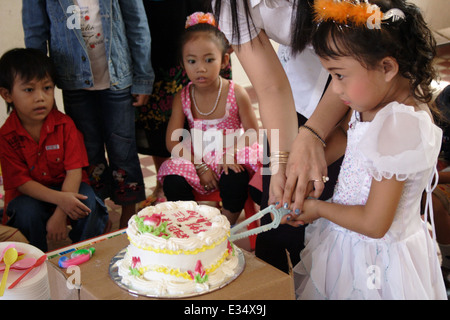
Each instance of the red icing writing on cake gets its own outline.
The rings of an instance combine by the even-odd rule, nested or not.
[[[174,236],[178,238],[189,238],[189,235],[187,234],[177,226],[172,224],[169,222],[167,229],[171,232],[172,236]]]
[[[169,219],[162,214],[163,216],[161,220],[163,222],[167,222],[167,229],[171,234],[173,236],[179,238],[189,238],[190,236],[185,232],[188,230],[193,234],[197,234],[201,232],[206,232],[208,226],[209,228],[212,224],[209,220],[205,219],[202,215],[195,211],[191,210],[187,210],[185,211],[177,211],[171,215],[176,218],[173,220]]]
[[[202,225],[198,223],[192,223],[185,225],[195,234],[202,232],[206,232],[206,228],[205,230]]]

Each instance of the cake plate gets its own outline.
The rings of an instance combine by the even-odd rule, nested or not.
[[[161,298],[176,299],[187,298],[207,294],[220,289],[224,287],[236,279],[243,271],[245,267],[245,258],[243,253],[241,249],[235,246],[234,246],[238,261],[235,274],[231,276],[226,278],[220,283],[214,286],[209,287],[208,289],[200,292],[191,292],[183,294],[161,294],[163,295],[149,293],[140,291],[136,289],[132,288],[126,284],[122,283],[122,278],[119,274],[118,270],[119,268],[117,263],[124,258],[126,252],[126,248],[119,251],[111,260],[109,267],[109,274],[112,280],[121,288],[127,291],[133,295],[138,295],[153,298]]]

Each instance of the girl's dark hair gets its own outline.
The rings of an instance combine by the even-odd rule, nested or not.
[[[432,63],[436,54],[435,41],[418,7],[403,0],[369,0],[370,3],[378,5],[383,13],[394,7],[402,10],[406,19],[394,21],[390,20],[381,23],[381,28],[354,27],[351,22],[343,25],[330,21],[319,22],[313,31],[312,44],[317,55],[325,59],[350,56],[356,59],[364,66],[369,69],[374,66],[384,58],[389,56],[395,58],[399,65],[399,73],[410,81],[411,93],[417,100],[427,103],[431,101],[433,93],[430,84],[436,76]]]
[[[55,84],[56,78],[56,69],[51,59],[46,54],[39,50],[28,48],[15,48],[4,53],[0,60],[0,86],[10,91],[12,90],[16,77],[18,76],[25,81],[30,81],[34,79],[41,80],[49,76]],[[8,103],[7,109],[8,113],[13,106]]]
[[[310,43],[313,26],[312,19],[312,6],[314,2],[313,0],[292,0],[294,9],[292,13],[291,39],[290,43],[293,53],[297,53],[302,52],[309,43]],[[239,29],[238,12],[243,9],[240,6],[242,5],[246,16],[246,22],[249,33],[250,33],[250,27],[253,23],[248,2],[248,0],[230,0],[230,4],[232,17],[232,37],[237,39],[240,45],[240,38],[241,34]],[[220,13],[222,4],[220,0],[216,0],[213,10],[217,22],[219,22]]]
[[[215,41],[218,47],[222,54],[222,59],[228,51],[229,47],[228,41],[223,33],[216,27],[210,24],[206,23],[198,23],[186,29],[184,33],[181,35],[180,42],[179,62],[183,63],[182,58],[182,49],[187,42],[189,41],[200,32],[203,32],[209,34],[212,40]]]

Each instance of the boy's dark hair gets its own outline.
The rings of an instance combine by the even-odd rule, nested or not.
[[[55,84],[56,78],[56,69],[51,59],[46,54],[39,50],[30,48],[15,48],[4,53],[0,60],[0,86],[10,91],[12,90],[16,77],[18,76],[25,81],[30,81],[34,79],[41,80],[49,76]],[[14,106],[8,103],[7,106],[7,112],[9,112]]]
[[[418,7],[403,0],[370,0],[369,3],[378,5],[383,13],[393,8],[399,8],[405,15],[405,20],[383,22],[381,29],[370,29],[366,27],[354,27],[350,21],[347,25],[341,25],[332,21],[325,21],[318,24],[314,31],[312,43],[317,55],[325,59],[340,57],[351,56],[358,60],[364,66],[369,69],[384,58],[390,56],[396,59],[399,65],[399,73],[410,81],[413,96],[419,101],[427,103],[431,101],[433,92],[430,87],[431,82],[437,76],[432,64],[436,53],[435,42],[431,31],[428,27]]]

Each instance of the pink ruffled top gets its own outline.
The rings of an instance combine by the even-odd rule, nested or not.
[[[230,135],[238,137],[243,134],[242,125],[239,116],[239,111],[234,91],[234,83],[230,80],[224,117],[216,119],[194,119],[191,109],[190,82],[181,92],[181,99],[182,107],[190,128],[190,136],[182,142],[189,145],[194,149],[196,155],[204,161],[220,178],[221,172],[218,171],[218,165],[222,160],[222,155],[226,148],[214,148],[215,144],[219,143],[222,147],[222,142],[215,138],[225,139]],[[210,193],[216,190],[206,191],[201,184],[194,165],[191,161],[177,157],[173,157],[162,164],[157,176],[158,179],[162,184],[166,175],[179,175],[185,177],[189,184],[198,192],[202,194]],[[237,163],[244,165],[247,170],[252,174],[261,167],[262,150],[256,142],[252,146],[240,148],[237,153],[236,158]]]

